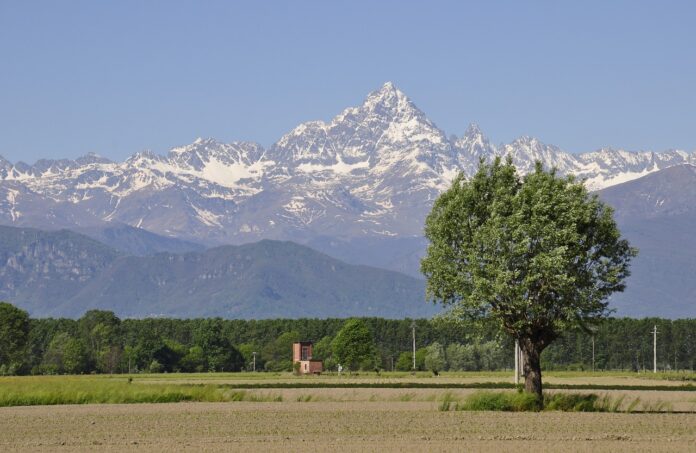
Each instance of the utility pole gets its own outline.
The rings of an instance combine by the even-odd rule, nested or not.
[[[253,356],[253,371],[255,372],[256,356],[257,352],[253,351],[255,352],[252,352]]]
[[[415,373],[416,369],[416,341],[415,332],[416,324],[414,319],[411,326],[412,328],[412,340],[413,344],[412,369]]]
[[[519,344],[518,340],[515,340],[514,349],[514,354],[515,358],[514,362],[515,364],[514,379],[515,386],[519,384],[519,379],[520,375],[519,371],[520,367],[519,355]]]
[[[592,339],[592,368],[593,374],[595,371],[595,338],[593,334]]]
[[[657,374],[657,328],[655,324],[653,332],[653,366],[653,372]]]

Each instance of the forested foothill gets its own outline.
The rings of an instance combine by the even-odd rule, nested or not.
[[[325,361],[325,370],[334,372],[340,362],[346,370],[392,370],[410,371],[412,367],[412,319],[397,320],[380,318],[232,320],[218,318],[200,319],[120,319],[110,311],[89,311],[78,319],[32,319],[23,311],[7,303],[0,303],[0,374],[60,374],[233,371],[252,370],[256,351],[256,371],[292,371],[291,344],[302,339],[315,341],[314,357]],[[543,368],[561,370],[592,370],[592,345],[594,337],[594,370],[625,370],[642,371],[652,368],[653,340],[651,333],[654,325],[658,330],[657,354],[659,370],[693,370],[696,366],[696,319],[671,320],[655,318],[638,319],[610,318],[601,323],[594,334],[578,331],[567,333],[543,352]],[[512,369],[514,360],[513,346],[509,338],[488,325],[435,318],[415,320],[417,369],[434,371],[468,371]],[[351,342],[358,342],[360,348],[355,348]]]

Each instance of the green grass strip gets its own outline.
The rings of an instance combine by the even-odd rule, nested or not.
[[[301,389],[324,388],[363,388],[418,389],[513,389],[518,388],[515,384],[504,382],[469,383],[454,383],[388,382],[383,383],[377,382],[356,382],[352,383],[340,382],[295,382],[291,383],[285,382],[272,383],[265,382],[261,383],[216,384],[220,387],[234,389]],[[691,384],[683,385],[609,385],[587,384],[544,384],[544,389],[573,390],[634,390],[657,391],[696,391],[696,386]],[[195,386],[204,384],[181,384]]]

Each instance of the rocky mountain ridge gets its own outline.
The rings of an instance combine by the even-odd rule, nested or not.
[[[46,228],[104,228],[111,224],[124,224],[166,236],[211,245],[248,242],[266,238],[322,243],[322,238],[343,241],[360,241],[372,238],[420,238],[424,218],[435,198],[459,171],[472,175],[480,158],[489,159],[497,155],[510,155],[522,173],[530,170],[537,159],[563,173],[584,178],[591,189],[601,189],[669,167],[696,162],[696,152],[673,150],[657,153],[606,149],[575,155],[531,137],[522,137],[508,144],[493,145],[476,125],[471,125],[461,137],[448,138],[405,94],[389,82],[369,95],[360,106],[348,108],[328,122],[314,121],[299,125],[267,149],[258,144],[246,142],[220,143],[212,139],[197,139],[192,144],[172,149],[166,156],[139,151],[124,162],[115,162],[91,154],[75,160],[41,160],[31,165],[0,160],[0,224]]]
[[[439,309],[424,301],[424,282],[395,272],[364,266],[350,265],[296,243],[266,240],[240,246],[225,246],[185,253],[159,253],[147,256],[126,255],[88,237],[68,230],[50,231],[0,226],[0,300],[7,300],[29,311],[33,316],[78,317],[90,309],[112,310],[122,317],[166,316],[179,317],[269,318],[378,316],[392,318],[431,316]]]

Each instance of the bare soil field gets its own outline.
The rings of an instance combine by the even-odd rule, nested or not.
[[[523,449],[536,452],[557,451],[696,451],[696,414],[561,413],[439,412],[435,402],[413,401],[385,402],[354,401],[338,402],[256,402],[42,406],[0,408],[0,451],[254,451],[337,451],[519,451]]]

